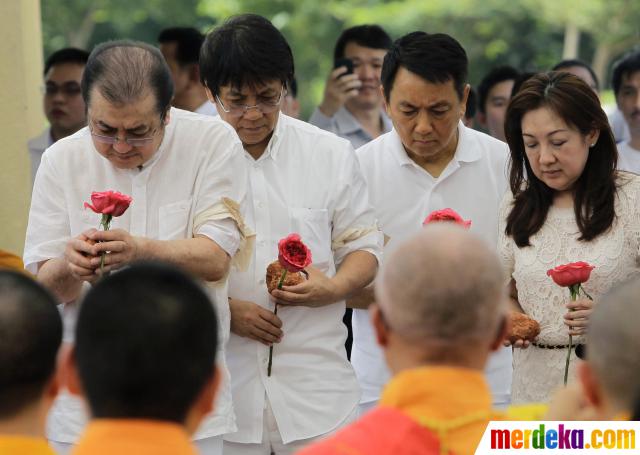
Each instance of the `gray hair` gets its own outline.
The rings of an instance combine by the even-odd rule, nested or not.
[[[635,375],[640,371],[640,331],[637,324],[640,319],[640,280],[634,280],[622,285],[617,286],[599,301],[590,317],[589,328],[587,336],[587,360],[609,399],[622,409],[632,409],[636,401],[640,396],[640,386]]]
[[[426,227],[390,254],[376,282],[376,300],[390,328],[407,340],[428,344],[437,344],[441,346],[459,346],[463,344],[494,339],[507,311],[506,296],[500,263],[495,253],[484,241],[462,228],[449,223],[441,223]]]
[[[155,96],[157,112],[163,119],[170,106],[174,90],[171,74],[164,58],[158,49],[145,43],[124,40],[107,42],[99,45],[91,52],[84,71],[81,84],[83,96],[86,106],[90,106],[92,89],[95,85],[102,96],[111,103],[117,105],[124,105],[137,101],[151,93]]]

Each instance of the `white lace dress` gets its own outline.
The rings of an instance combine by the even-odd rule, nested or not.
[[[568,288],[559,287],[546,274],[547,270],[562,264],[578,261],[585,261],[596,266],[584,288],[597,302],[598,298],[616,284],[639,275],[640,225],[640,177],[623,173],[615,207],[617,217],[611,229],[590,242],[580,242],[573,209],[561,209],[552,207],[541,230],[530,238],[531,247],[517,248],[512,238],[503,234],[513,198],[509,191],[501,203],[499,230],[499,251],[504,267],[516,283],[519,302],[524,312],[540,323],[541,332],[536,341],[544,345],[568,345],[568,329],[563,322],[563,316],[567,311],[565,304],[570,300]],[[545,349],[532,346],[526,349],[514,349],[512,396],[512,403],[546,402],[555,389],[562,386],[567,350],[563,349]],[[574,378],[577,359],[572,351],[569,381]],[[584,337],[574,337],[574,343],[584,343]]]

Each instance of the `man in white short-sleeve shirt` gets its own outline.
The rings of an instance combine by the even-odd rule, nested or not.
[[[628,128],[630,138],[618,144],[619,159],[618,164],[618,169],[640,174],[640,50],[629,54],[616,63],[613,72],[612,83],[618,107],[623,116]]]
[[[83,288],[100,277],[100,254],[105,252],[104,271],[115,270],[137,260],[157,260],[174,264],[208,283],[223,279],[228,269],[230,260],[245,241],[236,205],[244,200],[246,177],[241,144],[231,128],[223,122],[171,108],[172,84],[166,63],[157,49],[142,43],[112,42],[97,47],[92,53],[84,73],[82,87],[88,110],[89,126],[55,144],[44,154],[35,182],[27,232],[24,263],[66,305],[63,310],[69,333]],[[81,402],[65,394],[50,413],[47,435],[57,450],[65,453],[77,439],[86,421]],[[205,420],[195,438],[204,441],[204,454],[221,454],[221,434],[235,430],[226,366],[222,355],[220,365],[226,383],[216,404],[216,413]],[[123,215],[113,218],[111,231],[98,231],[101,215],[82,207],[93,191],[116,190],[132,197],[132,203]],[[222,345],[227,340],[229,331],[229,313],[224,285],[211,290],[218,308]]]
[[[387,110],[394,125],[393,130],[357,150],[357,154],[382,231],[389,239],[384,251],[389,250],[422,228],[423,220],[434,210],[452,208],[466,220],[471,220],[471,229],[495,248],[497,240],[498,210],[500,201],[507,187],[506,168],[508,149],[506,144],[487,135],[465,127],[462,122],[469,90],[467,82],[467,56],[460,44],[448,35],[416,32],[397,40],[385,59],[382,74],[383,90]],[[374,300],[370,288],[349,302],[357,309],[354,313],[354,343],[351,359],[362,387],[361,412],[366,412],[376,404],[383,386],[390,377],[381,351],[377,345],[366,307]],[[486,372],[491,387],[495,405],[507,405],[510,400],[511,368],[511,348],[503,348],[491,356]]]
[[[229,283],[232,332],[227,351],[238,431],[225,436],[224,455],[291,454],[313,440],[351,422],[356,416],[360,393],[357,381],[344,347],[347,331],[342,322],[346,298],[371,282],[376,272],[382,240],[353,149],[346,140],[280,113],[287,82],[293,77],[293,56],[285,38],[268,20],[256,15],[241,15],[230,20],[207,36],[200,56],[201,73],[222,118],[235,128],[243,144],[250,182],[244,218],[256,233],[255,251],[247,272],[232,271]],[[268,293],[265,281],[267,266],[278,258],[278,241],[294,231],[311,250],[313,262],[307,269],[308,279],[299,284]],[[273,349],[271,375],[268,371],[270,345]],[[277,316],[273,313],[278,301]]]

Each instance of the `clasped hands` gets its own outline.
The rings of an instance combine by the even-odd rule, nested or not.
[[[272,312],[253,302],[234,299],[230,299],[231,325],[231,331],[240,336],[251,338],[268,346],[281,341],[284,334],[282,328],[282,320]],[[305,269],[308,274],[308,279],[294,286],[284,286],[280,290],[274,289],[270,295],[273,301],[282,307],[287,306],[297,306],[318,307],[334,303],[344,298],[339,292],[334,279],[327,277],[322,271],[310,266]]]
[[[94,229],[89,229],[68,241],[65,250],[64,257],[68,265],[70,274],[79,281],[94,282],[101,274],[116,270],[133,261],[139,257],[141,239],[130,235],[127,231],[120,229],[101,231]],[[107,253],[104,258],[103,271],[100,270],[101,258],[102,253]]]

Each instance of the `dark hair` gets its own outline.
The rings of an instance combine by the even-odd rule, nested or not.
[[[623,76],[629,76],[635,72],[640,71],[640,51],[632,51],[624,56],[614,64],[612,79],[612,84],[615,96],[617,96],[621,87]]]
[[[294,76],[294,61],[291,49],[282,33],[268,20],[261,16],[253,14],[244,14],[231,18],[207,35],[200,54],[200,72],[201,82],[209,88],[214,95],[218,95],[221,87],[230,84],[235,88],[240,89],[246,85],[252,86],[261,85],[277,79],[284,85],[288,85]]]
[[[44,75],[46,75],[52,67],[61,64],[71,64],[86,65],[90,53],[80,48],[63,48],[53,53],[46,59],[44,67]]]
[[[347,44],[352,42],[364,47],[375,49],[380,49],[389,50],[392,45],[392,39],[383,28],[378,25],[372,24],[370,25],[366,24],[347,28],[341,33],[336,42],[334,49],[334,62],[339,59],[344,57],[344,54]]]
[[[476,90],[472,87],[471,87],[468,95],[465,113],[465,118],[469,119],[474,117],[476,113],[477,109],[477,97]]]
[[[157,113],[164,119],[173,96],[174,88],[170,71],[163,56],[157,48],[145,43],[124,40],[104,43],[96,46],[91,53],[83,74],[81,85],[83,97],[87,107],[89,107],[91,92],[94,85],[105,99],[111,103],[121,105],[137,101],[146,95],[150,90],[155,96]]]
[[[204,290],[184,273],[167,265],[140,263],[99,281],[87,295],[80,308],[76,329],[75,356],[80,379],[94,418],[138,418],[170,421],[183,423],[190,408],[213,372],[217,345],[217,323],[213,306]]]
[[[519,92],[511,100],[506,113],[505,134],[511,153],[510,188],[514,196],[514,205],[507,219],[506,234],[511,236],[519,247],[530,246],[530,236],[541,230],[553,200],[554,191],[536,177],[526,156],[522,134],[522,119],[527,112],[543,107],[550,109],[568,125],[584,135],[598,129],[600,133],[594,146],[590,149],[585,167],[574,188],[575,211],[576,222],[581,234],[578,240],[589,241],[610,229],[615,217],[615,208],[617,149],[607,118],[594,91],[580,78],[565,72],[548,72],[534,75],[523,84]]]
[[[594,81],[596,90],[600,89],[599,88],[599,81],[597,76],[592,67],[585,62],[579,59],[566,59],[561,61],[552,67],[552,71],[562,71],[572,67],[580,67],[586,69],[589,73]]]
[[[176,59],[181,65],[198,64],[199,59],[200,49],[204,40],[204,35],[199,31],[192,27],[174,27],[168,28],[161,31],[158,37],[158,42],[162,44],[169,43],[176,43]]]
[[[521,72],[510,66],[500,66],[495,68],[494,68],[484,76],[478,87],[478,107],[481,113],[486,113],[486,104],[488,95],[492,88],[499,83],[510,80],[516,81]]]
[[[53,296],[34,280],[19,272],[0,269],[0,418],[12,417],[17,414],[25,407],[32,404],[42,396],[44,388],[55,372],[56,359],[62,338],[62,322]]]
[[[445,83],[449,80],[453,80],[454,87],[459,97],[462,98],[467,77],[468,62],[466,53],[458,41],[446,34],[428,34],[424,32],[412,32],[395,41],[384,59],[381,75],[381,79],[386,100],[390,99],[390,93],[399,67],[402,67],[431,83]]]
[[[521,87],[524,83],[525,82],[538,73],[530,71],[529,71],[521,73],[515,80],[512,89],[511,94],[511,98],[513,98],[519,91]]]

